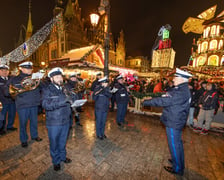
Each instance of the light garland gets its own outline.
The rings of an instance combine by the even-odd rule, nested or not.
[[[51,31],[54,25],[58,23],[58,22],[61,18],[62,14],[60,13],[38,31],[29,39],[18,47],[6,55],[0,58],[0,60],[1,64],[5,64],[9,65],[10,61],[13,62],[19,62],[24,60],[31,56],[42,44],[47,37]],[[26,47],[25,49],[23,48]]]

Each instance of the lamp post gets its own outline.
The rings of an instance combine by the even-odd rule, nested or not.
[[[95,34],[95,28],[98,24],[100,16],[96,13],[92,13],[91,15],[90,13],[90,20],[93,27],[91,40],[92,40],[94,44],[95,42],[95,36],[94,38]]]
[[[104,15],[105,13],[105,24],[106,30],[105,28],[104,50],[105,48],[104,57],[104,76],[110,77],[109,76],[109,70],[108,66],[109,58],[110,40],[110,5],[109,0],[101,0],[100,5],[98,9],[100,15]],[[99,19],[99,15],[94,13],[90,15],[91,24],[95,27],[97,26]]]

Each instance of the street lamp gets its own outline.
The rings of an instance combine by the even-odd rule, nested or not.
[[[108,66],[109,58],[110,40],[110,5],[109,0],[101,0],[100,5],[98,9],[99,12],[101,16],[105,14],[105,25],[106,29],[105,30],[105,34],[104,47],[105,51],[104,56],[105,54],[104,61],[104,76],[110,77],[109,76],[109,71]],[[92,23],[93,27],[97,26],[99,19],[99,15],[94,13],[90,15],[91,25]]]
[[[99,21],[99,17],[100,17],[97,13],[93,13],[91,14],[90,15],[90,20],[93,27],[96,27]]]

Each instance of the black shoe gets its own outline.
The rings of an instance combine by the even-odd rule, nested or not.
[[[164,166],[164,169],[168,172],[173,174],[177,174],[178,175],[183,176],[184,172],[183,174],[183,171],[177,172],[175,172],[173,168],[169,166]]]
[[[107,137],[104,133],[103,138],[105,138],[106,140]]]
[[[122,126],[122,124],[121,123],[117,123],[118,126]]]
[[[38,137],[36,138],[32,138],[32,140],[34,140],[38,142],[42,141],[42,138]]]
[[[67,158],[63,161],[63,162],[67,164],[67,163],[71,163],[73,161],[71,159]]]
[[[0,133],[0,135],[2,135],[6,134],[6,131],[5,130],[1,130]]]
[[[16,131],[18,129],[14,127],[11,128],[7,128],[8,131]]]
[[[28,147],[28,143],[27,142],[23,142],[22,141],[21,146],[24,148]]]
[[[168,159],[168,162],[172,164],[173,164],[173,163],[172,159]]]
[[[100,136],[97,136],[98,139],[103,140],[104,138]]]
[[[59,171],[61,168],[60,164],[56,164],[55,166],[54,164],[54,169],[55,171]]]

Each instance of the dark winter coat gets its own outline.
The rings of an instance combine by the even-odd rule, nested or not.
[[[200,103],[202,105],[202,109],[205,110],[209,110],[216,109],[216,108],[218,105],[218,98],[219,100],[218,94],[216,90],[213,89],[209,91],[205,91],[201,97],[200,96],[199,105]]]
[[[189,111],[190,105],[190,101],[191,97],[190,92],[188,87],[188,83],[183,83],[168,91],[164,97],[154,98],[153,99],[144,101],[143,105],[146,106],[158,106],[163,107],[163,112],[161,118],[161,120],[166,127],[182,130],[181,129],[185,126]]]
[[[11,80],[9,79],[13,78],[11,77],[10,76],[8,80],[6,80],[1,77],[0,78],[0,102],[3,104],[12,104],[16,102],[14,100],[8,92],[8,89],[7,82]]]
[[[42,107],[45,109],[46,113],[46,125],[48,126],[63,125],[68,124],[70,120],[71,110],[70,104],[66,101],[66,96],[63,91],[58,89],[54,84],[50,83],[48,87],[44,88],[42,92]]]
[[[125,85],[124,84],[117,83],[114,85],[116,86],[114,87],[118,89],[116,93],[115,92],[116,103],[119,104],[127,104],[129,101],[129,92],[127,90]]]
[[[107,88],[100,86],[102,85],[99,85],[95,87],[93,95],[93,98],[95,102],[95,110],[98,111],[107,112],[109,109],[110,100],[109,100],[112,96],[111,92],[110,91],[109,87],[105,87]]]

